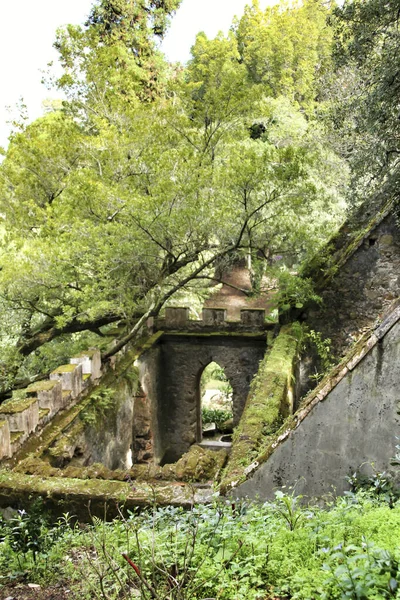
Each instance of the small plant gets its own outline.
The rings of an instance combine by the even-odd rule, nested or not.
[[[293,494],[285,494],[282,490],[277,490],[275,493],[276,502],[275,503],[275,512],[279,515],[286,521],[290,531],[294,531],[301,523],[304,518],[304,511],[299,505],[299,500],[301,500],[302,496],[296,496]]]
[[[331,575],[327,582],[328,586],[332,584],[339,589],[341,594],[340,598],[344,600],[368,600],[372,598],[382,599],[398,598],[399,580],[400,580],[399,563],[390,552],[377,549],[364,541],[360,547],[353,545],[344,546],[340,545],[336,547],[330,557],[330,563],[323,565],[323,569],[329,571]],[[325,600],[332,598],[331,593],[326,593],[321,597]]]
[[[205,425],[215,423],[218,428],[226,421],[233,418],[233,414],[231,411],[227,411],[218,409],[214,409],[202,408],[202,424]]]
[[[87,425],[95,426],[98,421],[105,416],[108,410],[109,410],[115,406],[115,394],[113,390],[103,387],[93,392],[90,397],[90,401],[88,405],[81,414],[81,420]]]
[[[304,344],[309,344],[314,347],[318,356],[321,368],[321,372],[317,372],[309,376],[309,378],[319,382],[323,377],[335,364],[331,351],[331,339],[327,338],[323,339],[320,332],[310,330],[305,335],[304,340]]]

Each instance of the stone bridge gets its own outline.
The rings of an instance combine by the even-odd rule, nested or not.
[[[113,468],[126,468],[127,457],[131,449],[134,464],[154,462],[160,464],[176,462],[194,443],[202,441],[200,383],[201,375],[208,364],[215,362],[222,368],[233,389],[234,426],[240,420],[252,380],[266,351],[267,338],[272,339],[274,324],[265,325],[265,311],[261,309],[242,309],[240,321],[228,321],[225,309],[203,309],[202,320],[190,320],[188,308],[166,308],[165,318],[148,323],[150,336],[149,343],[136,359],[139,375],[135,390],[119,389],[118,375],[109,371],[102,374],[99,351],[90,351],[71,359],[70,364],[61,366],[50,375],[50,381],[37,382],[27,389],[24,398],[3,404],[0,409],[0,460],[15,455],[29,437],[37,435],[59,412],[83,403],[94,386],[104,386],[103,379],[107,376],[107,386],[114,389],[116,408],[99,429],[86,427],[84,433],[71,444],[71,459],[80,454],[80,464],[99,462]]]
[[[177,461],[194,443],[201,442],[202,436],[200,380],[204,369],[212,362],[216,362],[223,370],[232,387],[233,414],[234,426],[239,422],[249,390],[250,384],[266,351],[267,343],[267,328],[272,333],[273,325],[265,326],[265,311],[261,309],[241,309],[241,321],[226,321],[226,309],[203,309],[203,320],[195,321],[189,319],[189,308],[167,308],[165,319],[157,321],[154,325],[156,329],[163,332],[157,343],[140,360],[140,381],[147,403],[147,411],[152,414],[152,424],[154,444],[154,456],[157,462],[163,464]]]

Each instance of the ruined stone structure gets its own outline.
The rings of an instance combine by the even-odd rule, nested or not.
[[[299,411],[283,427],[271,444],[264,451],[248,480],[237,487],[234,492],[237,497],[254,497],[273,498],[274,490],[284,486],[292,489],[298,494],[321,498],[343,493],[350,486],[346,478],[359,470],[364,473],[391,471],[391,459],[395,455],[400,433],[400,306],[395,306],[380,325],[365,336],[339,366],[307,397]]]
[[[123,500],[130,506],[154,501],[183,505],[210,499],[213,483],[219,481],[221,493],[242,497],[272,497],[276,487],[294,485],[296,493],[320,497],[349,489],[346,477],[362,465],[365,470],[373,462],[378,470],[388,470],[400,432],[399,402],[400,376],[400,306],[400,233],[389,203],[343,227],[325,253],[303,273],[314,280],[324,303],[282,315],[281,324],[266,324],[264,310],[242,308],[240,321],[228,321],[225,309],[205,308],[201,320],[190,320],[188,308],[167,308],[164,318],[149,321],[146,343],[120,353],[114,366],[100,375],[99,355],[87,353],[54,371],[50,380],[28,389],[25,398],[4,404],[0,410],[0,455],[9,470],[0,471],[0,503],[19,502],[27,494],[67,499],[76,505],[89,498],[98,503]],[[233,388],[235,432],[230,453],[215,454],[196,445],[201,439],[199,382],[204,368],[213,360],[223,368]],[[302,344],[302,321],[332,339],[336,355],[343,359],[305,399],[299,387]]]
[[[357,228],[349,231],[349,225],[345,224],[336,236],[332,250],[316,267],[312,267],[306,274],[314,279],[322,299],[322,305],[310,307],[301,317],[315,330],[322,332],[324,336],[332,340],[333,350],[337,356],[343,355],[359,336],[373,326],[377,318],[385,312],[394,300],[400,296],[400,230],[390,203],[367,220],[364,212],[356,218]]]
[[[161,464],[175,462],[196,442],[201,442],[202,435],[201,418],[200,378],[206,366],[213,361],[218,363],[223,369],[233,389],[233,401],[234,425],[238,424],[249,391],[250,383],[258,369],[259,363],[266,351],[266,338],[261,332],[250,337],[238,334],[229,336],[203,334],[183,335],[178,333],[163,335],[157,345],[150,351],[151,357],[144,355],[141,360],[141,379],[144,390],[151,399],[154,410],[154,429],[157,433],[154,437],[156,462]]]

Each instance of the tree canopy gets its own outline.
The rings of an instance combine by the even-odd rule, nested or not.
[[[216,265],[245,255],[264,262],[274,273],[315,253],[342,220],[345,208],[344,193],[347,171],[344,161],[327,145],[324,127],[310,112],[311,103],[317,102],[318,76],[328,66],[330,31],[326,23],[327,10],[319,0],[308,0],[299,8],[279,7],[262,12],[255,2],[227,36],[219,35],[212,41],[200,32],[193,47],[191,60],[185,68],[168,65],[157,48],[153,38],[164,34],[168,19],[180,2],[135,2],[100,0],[94,7],[85,28],[69,26],[58,34],[56,43],[65,68],[58,85],[69,93],[62,110],[51,112],[13,135],[0,170],[0,198],[3,234],[0,257],[0,298],[3,389],[9,389],[15,379],[49,365],[48,343],[55,355],[89,339],[81,335],[101,338],[110,323],[122,323],[119,348],[135,335],[146,317],[157,314],[169,299],[182,292],[203,293]],[[280,256],[279,270],[273,258]]]

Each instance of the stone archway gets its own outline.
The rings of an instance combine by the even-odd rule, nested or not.
[[[239,422],[249,390],[250,383],[266,350],[265,337],[251,337],[243,335],[228,336],[220,335],[193,335],[167,334],[162,336],[157,346],[157,364],[156,369],[157,389],[150,396],[153,413],[153,425],[156,462],[163,464],[176,461],[200,438],[199,425],[199,385],[202,372],[210,362],[215,362],[222,367],[233,389],[232,399],[234,426]]]
[[[196,392],[197,421],[196,442],[201,442],[203,439],[204,428],[203,417],[203,409],[215,410],[230,412],[232,408],[232,397],[233,389],[223,367],[215,361],[211,361],[199,371]],[[207,391],[214,392],[214,399],[210,396],[207,400]],[[205,387],[203,390],[203,380],[205,376],[210,379],[204,383]],[[214,384],[215,388],[207,388],[208,384]],[[228,400],[227,395],[230,389],[231,398]]]

